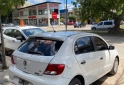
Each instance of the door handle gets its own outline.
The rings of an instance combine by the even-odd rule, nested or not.
[[[103,60],[103,57],[101,57],[100,60]]]
[[[15,42],[13,39],[12,42]]]
[[[81,64],[85,64],[86,62],[84,59],[81,63]]]

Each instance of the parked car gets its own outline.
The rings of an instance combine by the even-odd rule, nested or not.
[[[79,28],[87,26],[86,25],[86,23],[75,22],[74,24],[74,28],[78,28],[77,27]]]
[[[10,53],[11,55],[11,51],[12,52],[19,47],[20,43],[21,45],[23,41],[24,42],[28,37],[28,36],[37,34],[41,34],[45,32],[45,31],[38,27],[32,26],[22,26],[24,27],[20,26],[15,26],[11,27],[3,27],[3,34],[5,46],[5,50],[7,55]]]
[[[114,24],[114,20],[109,20],[105,21],[102,21],[97,24],[93,25],[91,28],[91,30],[111,30],[115,25]]]
[[[31,36],[15,51],[14,52],[11,58],[12,62],[12,64],[9,68],[9,73],[10,81],[18,85],[20,84],[23,85],[23,84],[30,85],[88,85],[92,83],[106,74],[109,73],[113,75],[117,73],[119,62],[119,57],[118,53],[115,49],[114,46],[109,45],[103,38],[98,35],[90,33],[74,32],[63,31],[59,32],[44,33],[41,35],[35,35]]]
[[[68,22],[68,25],[74,25],[74,24],[73,20],[72,22]]]
[[[60,25],[64,25],[64,23],[62,22],[60,22]]]

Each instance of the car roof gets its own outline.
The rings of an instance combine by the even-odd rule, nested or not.
[[[3,27],[3,29],[11,28],[22,29],[29,29],[34,28],[38,28],[40,27],[32,26],[10,26],[6,27]]]
[[[40,37],[47,39],[52,39],[64,41],[65,39],[73,35],[74,36],[82,35],[87,36],[91,36],[92,35],[96,36],[96,34],[83,32],[69,31],[61,31],[57,32],[49,32],[43,33],[39,35],[33,35],[29,36],[29,38]]]

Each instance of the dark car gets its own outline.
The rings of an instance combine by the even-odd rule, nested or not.
[[[75,22],[74,24],[74,28],[78,27],[77,28],[85,27],[86,25],[86,23]]]

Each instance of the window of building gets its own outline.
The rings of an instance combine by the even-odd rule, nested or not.
[[[37,15],[37,14],[36,10],[30,9],[29,11],[29,15]]]
[[[48,19],[46,18],[42,19],[39,19],[39,26],[48,26]]]

